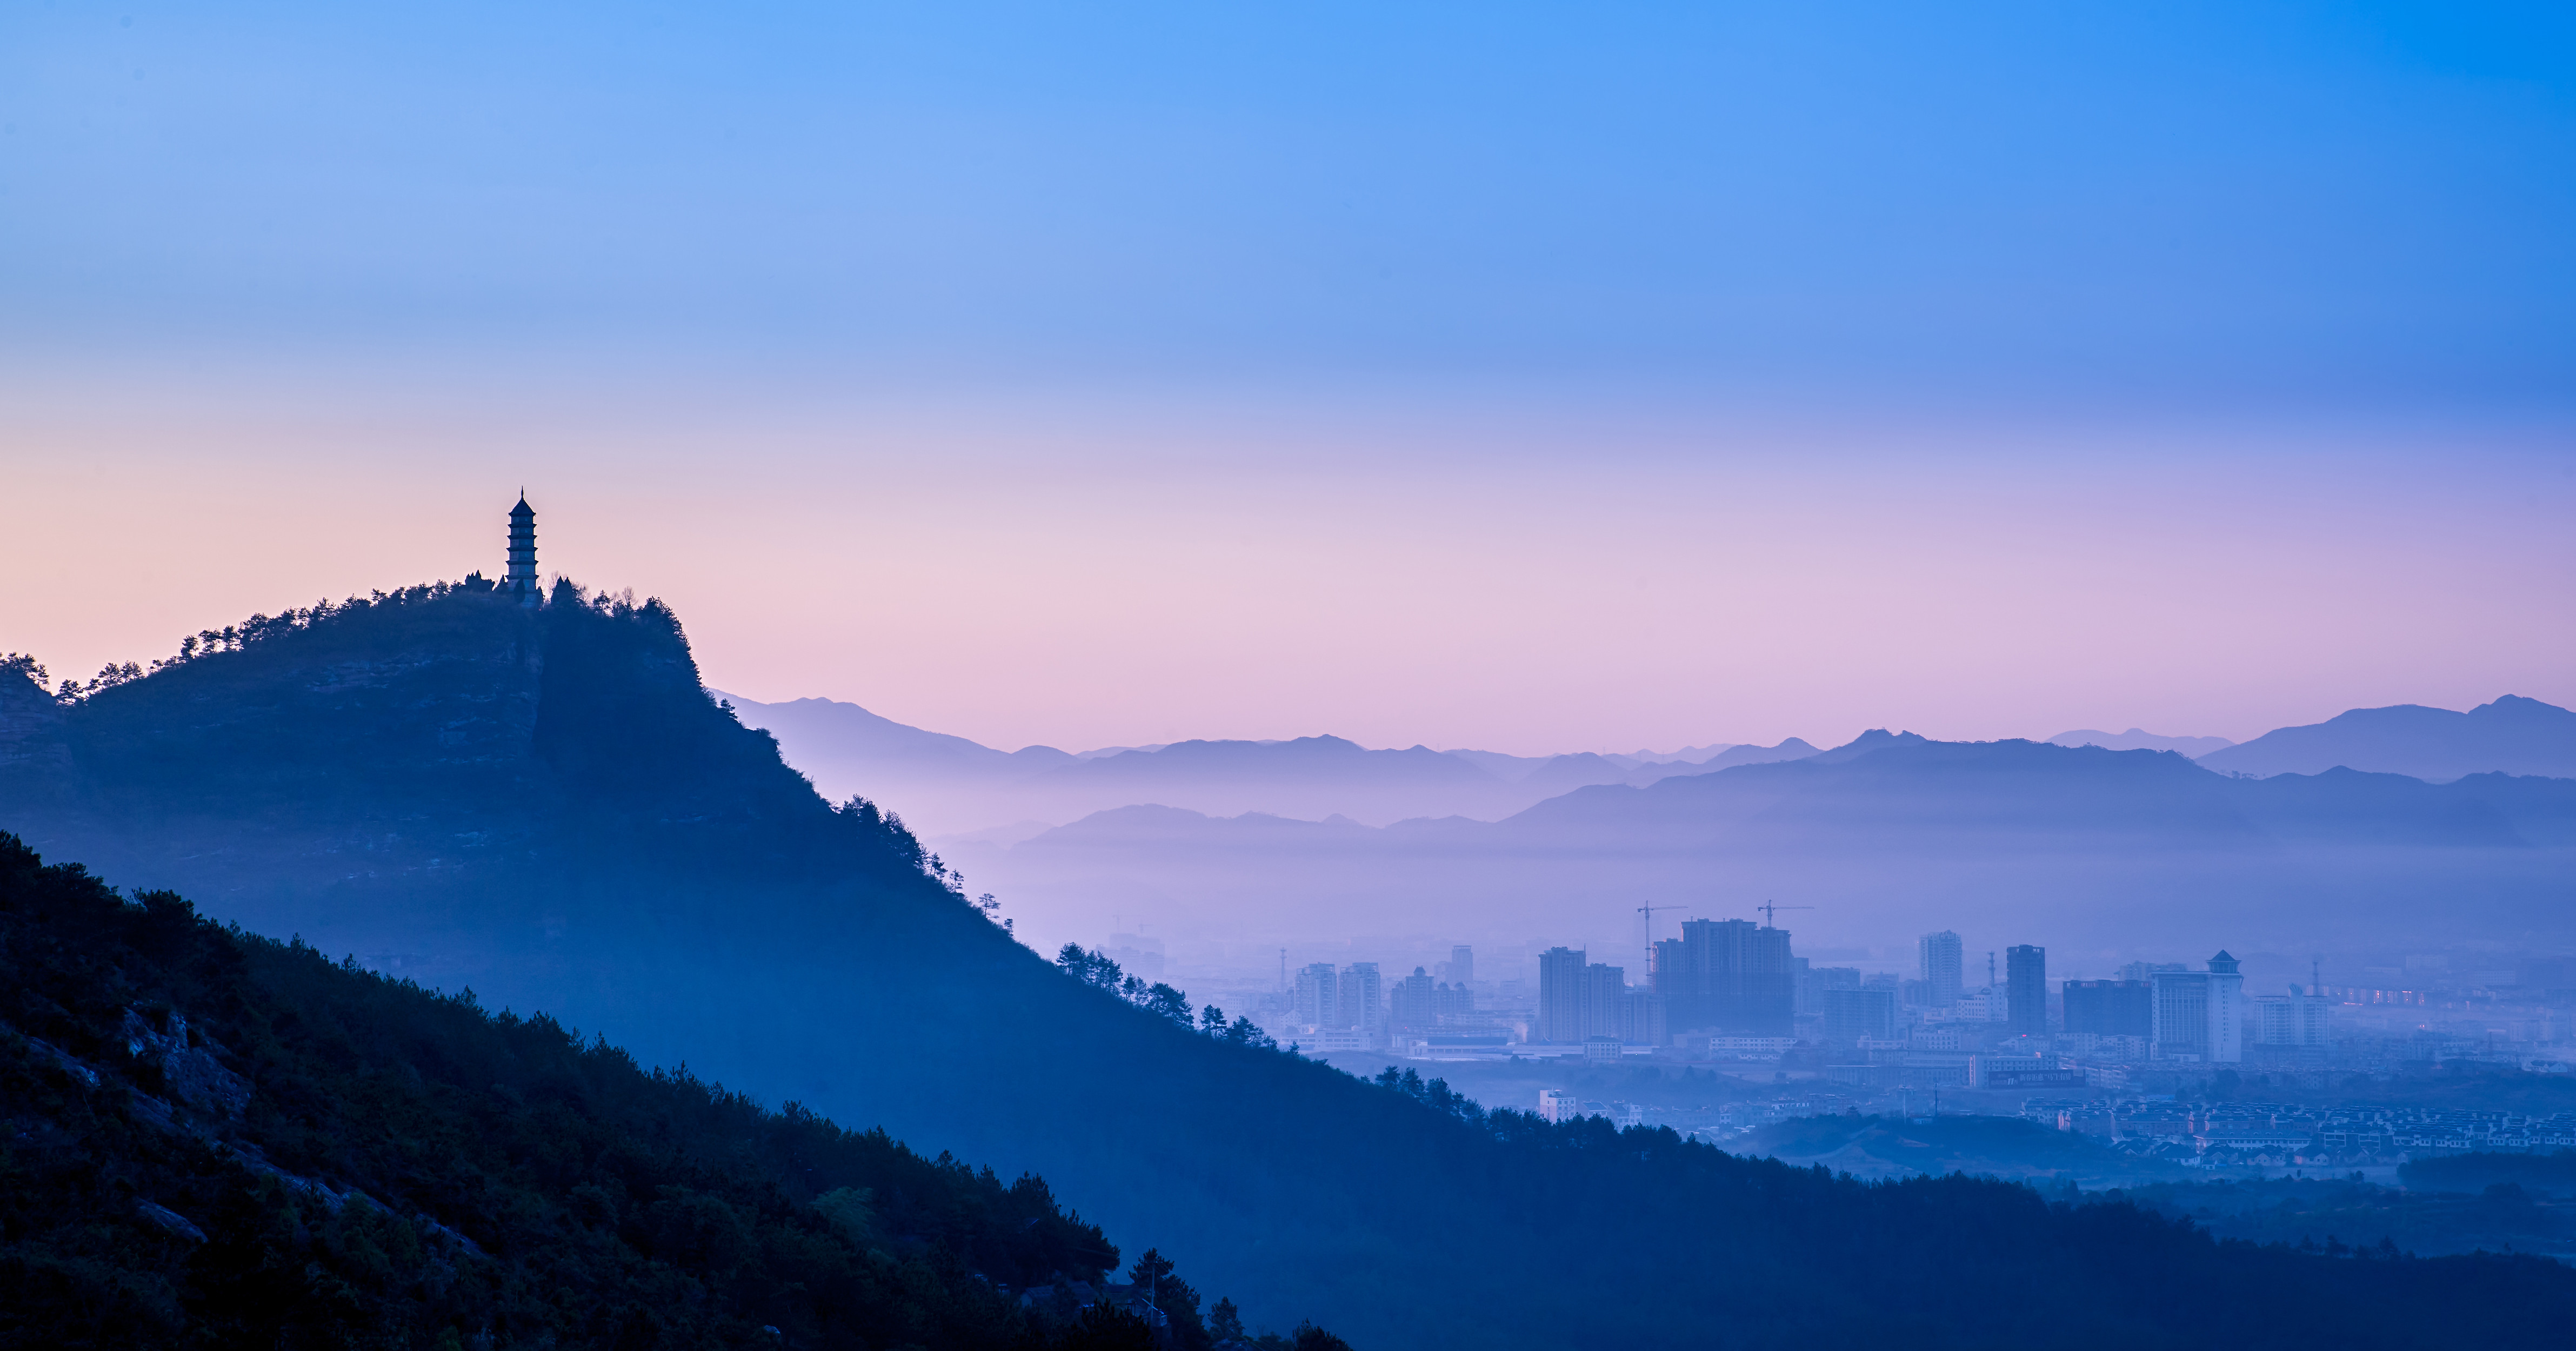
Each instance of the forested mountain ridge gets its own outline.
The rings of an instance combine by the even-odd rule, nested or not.
[[[79,867],[47,867],[14,836],[0,836],[0,1346],[744,1346],[1149,1347],[1142,1321],[1080,1311],[1073,1284],[1096,1289],[1119,1256],[1098,1229],[1062,1212],[1044,1182],[921,1157],[878,1132],[852,1133],[795,1106],[774,1114],[685,1073],[646,1072],[603,1040],[589,1045],[545,1015],[522,1019],[324,960],[317,952],[216,927],[166,891],[124,901]]]
[[[170,892],[123,901],[79,867],[46,867],[13,836],[0,841],[0,1345],[1003,1347],[1203,1351],[1241,1326],[1229,1301],[1210,1307],[1152,1251],[1136,1265],[1176,1342],[1113,1310],[1084,1309],[1119,1256],[1098,1230],[1063,1212],[1045,1183],[922,1157],[878,1132],[850,1133],[794,1105],[777,1115],[687,1075],[653,1072],[541,1015],[521,1020],[206,922]],[[1429,1130],[1469,1163],[1460,1213],[1535,1208],[1577,1231],[1622,1233],[1629,1242],[1563,1263],[1580,1276],[1607,1257],[1666,1283],[1647,1319],[1654,1345],[1796,1346],[1897,1337],[1932,1347],[2156,1344],[2218,1318],[2247,1340],[2302,1334],[2357,1347],[2530,1340],[2576,1312],[2576,1274],[2546,1259],[2484,1256],[2418,1262],[2385,1245],[2345,1257],[2224,1243],[2121,1202],[2051,1205],[2016,1184],[1958,1177],[1872,1184],[1686,1143],[1668,1131],[1488,1111],[1392,1069],[1367,1088],[1325,1071],[1381,1121]],[[1471,1344],[1562,1346],[1558,1334],[1517,1335],[1493,1317],[1529,1306],[1459,1310],[1453,1291],[1397,1288],[1380,1299],[1438,1303]],[[1690,1271],[1724,1271],[1724,1289],[1694,1288]],[[1344,1345],[1301,1326],[1296,1347]]]
[[[464,588],[421,588],[325,612],[62,705],[21,677],[0,769],[0,822],[58,858],[97,857],[109,882],[184,888],[210,912],[459,990],[609,1034],[647,1063],[689,1064],[742,1090],[885,1130],[912,1147],[1040,1174],[1115,1243],[1158,1246],[1264,1326],[1316,1318],[1365,1347],[1804,1346],[1900,1335],[1927,1346],[2147,1345],[2229,1324],[2252,1336],[2327,1331],[2353,1346],[2406,1345],[2434,1326],[2502,1337],[2563,1313],[2567,1272],[2515,1264],[2347,1264],[2218,1248],[2173,1227],[2090,1209],[2060,1215],[2023,1189],[1963,1181],[1883,1190],[1724,1156],[1663,1134],[1547,1127],[1510,1112],[1478,1119],[1296,1058],[1227,1043],[1067,977],[977,911],[899,826],[865,805],[833,809],[700,690],[678,622],[658,605],[586,597],[567,586],[536,611]]]

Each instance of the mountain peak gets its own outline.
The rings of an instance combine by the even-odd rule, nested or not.
[[[2414,704],[2348,710],[2320,724],[2277,729],[2251,741],[2200,758],[2200,763],[2215,770],[2264,776],[2288,773],[2316,774],[2338,766],[2444,782],[2483,772],[2576,779],[2576,712],[2527,697],[2505,695],[2466,713]]]
[[[1844,745],[1804,758],[1808,762],[1823,764],[1841,763],[1887,749],[1920,747],[1934,744],[1928,739],[1912,732],[1893,733],[1882,728],[1868,730]]]

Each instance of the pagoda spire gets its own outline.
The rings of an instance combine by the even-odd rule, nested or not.
[[[518,502],[509,514],[507,568],[502,589],[527,604],[534,604],[541,596],[538,580],[534,520],[536,515],[527,502],[523,488]]]

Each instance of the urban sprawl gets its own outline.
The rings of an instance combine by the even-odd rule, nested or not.
[[[1312,963],[1291,970],[1261,999],[1262,1021],[1279,1040],[1309,1053],[1374,1052],[1417,1061],[1561,1061],[1571,1071],[1628,1064],[1696,1065],[1779,1087],[1774,1097],[1693,1114],[1544,1090],[1534,1105],[1551,1120],[1586,1114],[1667,1125],[1716,1140],[1789,1116],[1850,1109],[2014,1115],[2099,1137],[2124,1151],[2203,1166],[2372,1167],[2440,1151],[2576,1147],[2576,1117],[2371,1105],[2324,1107],[2254,1101],[2263,1086],[2346,1089],[2434,1062],[2485,1061],[2546,1073],[2569,1073],[2567,1010],[2576,978],[2566,961],[2527,962],[2512,970],[2449,970],[2449,958],[2410,959],[2403,985],[2328,984],[2318,977],[2251,990],[2236,958],[2223,950],[2198,963],[2130,963],[2102,979],[2050,980],[2044,948],[2018,944],[1973,961],[1960,935],[1942,930],[1919,938],[1913,975],[1816,964],[1792,954],[1790,930],[1754,921],[1692,919],[1651,948],[1645,980],[1563,945],[1535,953],[1536,979],[1477,980],[1472,948],[1390,980],[1374,962]]]

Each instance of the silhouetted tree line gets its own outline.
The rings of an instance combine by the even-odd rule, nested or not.
[[[1277,1042],[1246,1015],[1228,1021],[1224,1010],[1212,1003],[1199,1010],[1194,1021],[1187,994],[1163,982],[1148,983],[1124,972],[1118,963],[1101,952],[1087,951],[1076,944],[1066,943],[1056,958],[1059,969],[1078,982],[1102,991],[1186,1029],[1196,1029],[1223,1043],[1264,1050],[1278,1050]]]
[[[0,836],[0,1346],[670,1346],[1143,1348],[1157,1344],[1145,1319],[1109,1307],[1062,1308],[1042,1296],[1064,1281],[1100,1285],[1119,1252],[1031,1175],[1010,1183],[944,1155],[926,1160],[877,1131],[849,1132],[791,1103],[775,1114],[686,1072],[645,1071],[623,1052],[552,1021],[482,1011],[470,991],[450,998],[200,919],[178,895],[156,891],[126,902],[77,866],[47,867],[13,835]],[[1172,1322],[1212,1345],[1195,1293],[1157,1252],[1138,1262]],[[1241,1335],[1223,1301],[1212,1326]]]
[[[705,694],[676,624],[661,612],[561,590],[541,609],[474,594],[364,609],[107,692],[35,732],[66,753],[0,763],[0,802],[58,837],[132,848],[161,873],[327,904],[457,905],[459,942],[487,960],[516,955],[506,916],[533,904],[589,905],[595,969],[652,990],[602,1002],[633,1027],[664,1017],[722,1026],[712,1041],[861,1072],[916,1122],[1045,1144],[1060,1184],[1088,1165],[1085,1197],[1115,1198],[1239,1264],[1225,1279],[1242,1297],[1322,1308],[1394,1346],[1728,1345],[1733,1351],[1851,1345],[2120,1347],[2298,1338],[2344,1348],[2545,1342],[2576,1315],[2565,1268],[2519,1257],[2362,1261],[2233,1243],[2130,1207],[2063,1203],[2014,1185],[1960,1177],[1871,1186],[1596,1121],[1557,1126],[1459,1101],[1435,1080],[1392,1092],[1297,1055],[1244,1054],[1176,999],[1091,962],[1079,984],[963,912],[889,813],[836,811]],[[250,1113],[307,1103],[323,1125],[256,1136],[263,1162],[430,1217],[504,1260],[491,1235],[541,1233],[505,1260],[564,1263],[562,1287],[522,1280],[529,1319],[642,1306],[686,1290],[669,1342],[745,1306],[749,1265],[701,1273],[683,1237],[729,1254],[724,1228],[653,1209],[697,1170],[780,1189],[719,1193],[738,1212],[892,1235],[891,1259],[932,1263],[925,1308],[986,1278],[1026,1291],[995,1259],[961,1258],[951,1282],[915,1199],[967,1193],[852,1165],[782,1172],[765,1144],[737,1164],[686,1117],[722,1107],[663,1087],[616,1096],[621,1073],[524,1031],[478,1032],[474,1011],[398,1003],[344,1048],[338,993],[233,1028],[180,997],[169,1011],[223,1046],[213,1057],[260,1087]],[[134,1215],[149,1201],[209,1233],[199,1195],[154,1190],[199,1172],[104,1165],[103,1139],[163,1139],[140,1100],[109,1100],[71,1127],[18,1104],[79,1079],[56,1061],[18,1059],[0,1091],[9,1203],[81,1217],[11,1251],[80,1253],[101,1232],[133,1241],[122,1192],[44,1190],[139,1176]],[[331,1232],[316,1194],[280,1181],[300,1225],[258,1252],[288,1290],[309,1267],[381,1301],[387,1287],[336,1251],[291,1246]],[[1112,1345],[1137,1331],[1133,1310],[1060,1308],[1048,1290],[1045,1328],[1069,1344]],[[548,1111],[552,1065],[593,1124],[550,1134],[507,1119],[495,1084]],[[109,1276],[190,1292],[186,1248]],[[271,1036],[321,1089],[294,1098],[295,1074],[244,1069]],[[243,940],[258,972],[309,972],[312,954]],[[166,1063],[173,1084],[200,1080],[181,1053],[102,1075],[128,1087]],[[854,1045],[849,1028],[903,1028],[899,1054]],[[595,1174],[630,1144],[645,1162],[612,1189]],[[423,1252],[468,1272],[442,1231],[413,1226]],[[87,1025],[110,1046],[139,993]],[[575,1213],[564,1195],[597,1184],[616,1206]],[[557,1344],[614,1342],[629,1333],[612,1319]],[[879,1327],[871,1345],[963,1340]],[[732,987],[745,971],[811,999]],[[18,936],[0,936],[0,962],[32,963]],[[682,944],[715,938],[729,968]],[[0,1313],[36,1306],[8,1289]]]
[[[336,603],[325,598],[308,607],[290,608],[276,615],[256,613],[240,623],[184,637],[176,653],[143,666],[132,662],[110,663],[88,682],[69,677],[48,692],[67,705],[158,671],[222,653],[242,651],[246,647],[323,623],[341,614],[371,608],[425,603],[453,594],[492,589],[486,582],[477,588],[471,578],[465,582],[438,582],[350,597]],[[0,673],[14,673],[44,686],[50,674],[30,657],[12,654],[0,659]]]

